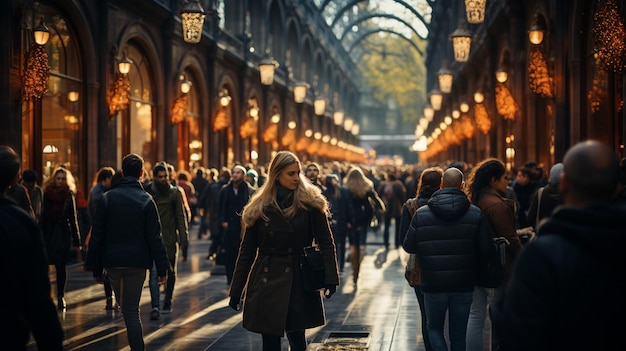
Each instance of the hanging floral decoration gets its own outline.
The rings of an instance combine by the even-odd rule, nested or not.
[[[32,101],[40,99],[48,90],[48,83],[50,67],[49,65],[48,56],[44,46],[37,44],[34,41],[28,54],[26,69],[23,78],[23,93],[22,97],[24,101]]]
[[[125,110],[128,106],[130,102],[130,94],[131,90],[130,86],[130,82],[127,76],[119,74],[117,78],[114,83],[109,99],[108,103],[109,107],[109,115],[111,116],[115,115],[118,111]]]
[[[547,63],[543,54],[540,49],[535,47],[531,50],[528,65],[529,83],[531,88],[535,93],[540,94],[545,97],[553,97],[553,78],[550,76]]]
[[[624,60],[626,56],[626,31],[623,19],[615,0],[602,0],[598,2],[597,9],[593,16],[593,21],[592,32],[595,45],[594,52],[601,60],[602,66],[614,72],[620,72],[624,66]]]
[[[245,122],[240,126],[240,134],[241,138],[246,139],[252,137],[256,135],[258,130],[257,123],[253,118],[246,118]]]
[[[281,139],[281,142],[282,146],[288,147],[296,143],[296,134],[295,129],[288,129],[285,133]]]
[[[487,110],[483,104],[476,104],[474,107],[474,111],[476,127],[484,134],[488,133],[491,127],[491,121],[488,114]]]
[[[496,86],[495,93],[496,91],[496,105],[498,113],[503,116],[504,120],[515,120],[515,115],[519,109],[519,107],[515,101],[510,91],[506,85],[502,84]]]
[[[188,99],[187,95],[182,95],[176,99],[173,105],[171,113],[171,123],[176,124],[184,121],[187,115]]]
[[[220,109],[216,114],[213,126],[213,130],[214,132],[218,132],[227,128],[230,127],[230,121],[225,110],[224,109]]]
[[[310,139],[308,137],[304,136],[300,137],[296,145],[296,151],[298,152],[302,152],[306,150],[309,143],[310,143]]]

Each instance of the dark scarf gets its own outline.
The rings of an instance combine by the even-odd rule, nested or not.
[[[57,221],[62,219],[64,215],[65,202],[70,194],[70,190],[68,185],[64,184],[60,186],[57,186],[53,184],[47,188],[45,192],[44,197],[48,201],[45,201],[49,206],[45,209],[48,213],[48,218]]]
[[[276,189],[277,187],[277,197],[276,199],[279,206],[282,211],[286,208],[290,207],[293,203],[293,195],[294,191],[283,187],[282,186],[277,184]]]

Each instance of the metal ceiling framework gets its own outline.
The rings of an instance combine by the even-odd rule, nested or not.
[[[378,18],[390,19],[402,24],[407,28],[418,38],[426,40],[428,36],[420,35],[418,30],[408,21],[394,14],[381,12],[371,13],[366,12],[358,14],[355,18],[351,18],[349,22],[343,25],[340,35],[337,36],[340,42],[344,42],[348,52],[352,52],[356,45],[373,34],[383,32],[393,34],[408,42],[419,54],[420,56],[424,57],[424,53],[411,38],[404,35],[397,30],[380,27],[373,29],[370,27],[368,31],[354,38],[349,38],[348,34],[352,31],[354,27],[366,21]],[[328,5],[332,2],[336,4],[338,9],[334,15],[329,26],[331,30],[336,26],[347,11],[360,3],[366,2],[369,0],[351,0],[343,5],[338,4],[336,0],[324,0],[318,8],[321,14],[323,14]],[[428,31],[430,31],[430,24],[415,8],[403,0],[391,0],[404,7],[423,24]],[[425,0],[428,5],[432,8],[433,0]],[[351,43],[345,43],[346,40],[351,40]],[[359,59],[363,55],[358,55]]]

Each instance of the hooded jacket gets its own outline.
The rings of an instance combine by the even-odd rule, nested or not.
[[[403,247],[407,252],[417,254],[421,276],[421,287],[424,292],[469,292],[473,291],[476,279],[476,268],[483,258],[493,255],[493,246],[488,228],[488,224],[478,207],[471,205],[466,195],[459,189],[445,188],[435,192],[428,202],[426,206],[420,207],[413,216]]]
[[[538,238],[528,244],[519,256],[502,302],[494,309],[494,320],[500,336],[501,350],[626,350],[626,339],[622,336],[626,326],[626,308],[626,277],[623,271],[626,266],[626,256],[623,251],[626,246],[626,211],[607,204],[581,208],[558,207],[553,214],[539,229]]]

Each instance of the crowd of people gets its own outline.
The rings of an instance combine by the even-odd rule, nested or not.
[[[306,350],[305,330],[325,324],[323,297],[330,298],[335,292],[347,264],[351,267],[351,282],[356,290],[369,232],[381,237],[384,249],[401,248],[414,255],[416,279],[412,282],[421,312],[422,334],[426,350],[496,350],[561,349],[585,349],[612,343],[624,345],[616,336],[625,324],[616,319],[623,310],[624,280],[617,270],[625,261],[615,250],[623,245],[626,215],[625,164],[605,145],[589,141],[572,146],[562,161],[553,165],[548,172],[535,162],[528,162],[518,169],[508,170],[501,161],[492,157],[473,165],[462,162],[423,166],[406,165],[377,167],[336,162],[303,164],[293,152],[279,151],[266,168],[242,163],[218,169],[198,167],[190,173],[162,161],[147,171],[140,155],[126,155],[120,169],[101,167],[85,200],[68,168],[56,167],[39,188],[38,175],[31,170],[13,172],[15,160],[11,148],[0,148],[3,194],[2,211],[20,211],[30,219],[19,229],[39,244],[47,259],[32,267],[40,284],[50,289],[50,281],[43,282],[41,270],[52,264],[56,275],[57,310],[68,309],[64,297],[69,258],[86,256],[85,268],[93,273],[95,281],[104,285],[105,308],[122,310],[132,350],[144,350],[139,304],[144,280],[149,277],[153,321],[172,311],[178,261],[186,259],[190,235],[212,241],[206,258],[225,267],[231,307],[243,311],[243,327],[262,336],[264,350],[280,350],[280,337],[286,335],[292,350]],[[303,248],[315,244],[322,255],[325,270],[324,287],[318,291],[305,291],[300,270]],[[493,238],[506,239],[501,280],[496,287],[481,276],[496,254]],[[45,340],[59,342],[59,330],[40,331],[36,319],[23,327],[20,343],[28,339],[29,328],[39,345]],[[50,310],[53,301],[38,297],[43,310]],[[49,318],[30,316],[31,310],[13,312],[21,318]],[[589,334],[590,338],[569,338],[567,333]],[[587,323],[592,316],[612,323]],[[582,289],[582,282],[591,282],[594,288]],[[166,292],[161,306],[160,289]],[[188,232],[196,223],[197,233]]]

